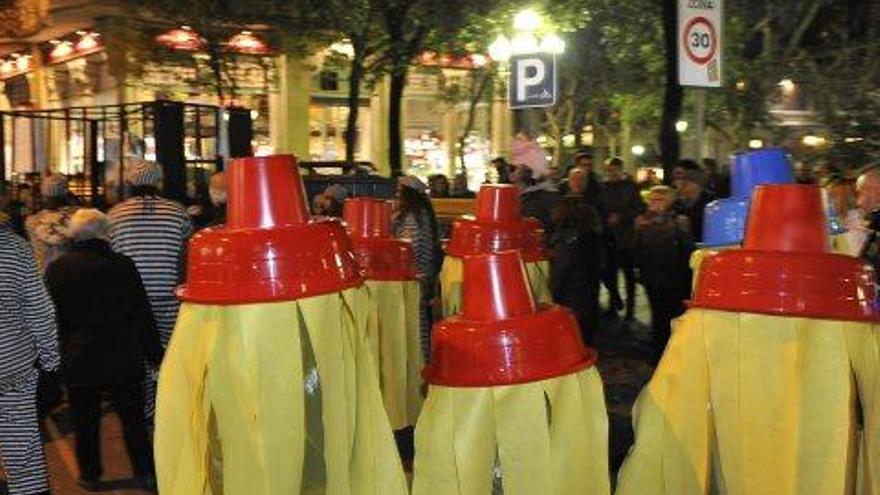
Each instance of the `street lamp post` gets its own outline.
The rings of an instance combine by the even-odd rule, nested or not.
[[[556,34],[546,26],[542,17],[539,13],[531,9],[527,9],[516,13],[513,22],[513,37],[509,38],[502,33],[492,42],[488,48],[490,58],[499,65],[499,71],[504,81],[509,75],[507,64],[512,56],[540,53],[562,54],[565,48],[565,42]],[[534,109],[521,109],[514,113],[518,129],[524,130],[534,138],[540,129],[540,113]],[[507,87],[505,83],[503,99],[507,101]]]

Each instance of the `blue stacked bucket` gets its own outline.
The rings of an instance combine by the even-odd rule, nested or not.
[[[704,224],[702,248],[713,248],[739,245],[743,240],[750,203],[751,194],[756,187],[763,184],[782,184],[794,182],[793,172],[784,149],[778,148],[772,148],[740,153],[735,156],[731,169],[731,197],[715,201],[706,206],[704,213]],[[836,212],[833,202],[826,200],[829,234],[836,235],[844,233],[846,229]]]
[[[700,247],[707,248],[736,245],[742,243],[750,203],[751,193],[757,185],[792,183],[794,179],[792,170],[784,150],[776,148],[739,153],[735,157],[731,169],[731,197],[714,201],[705,207],[704,220],[703,242]]]

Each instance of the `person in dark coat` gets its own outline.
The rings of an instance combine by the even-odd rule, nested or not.
[[[520,212],[522,216],[536,218],[542,223],[548,238],[552,231],[551,211],[561,197],[553,181],[549,178],[550,170],[546,155],[542,148],[525,134],[519,132],[511,144],[512,165],[510,181],[520,189]]]
[[[584,341],[589,345],[593,343],[600,318],[599,295],[603,258],[602,226],[598,213],[582,195],[568,195],[561,199],[552,210],[554,230],[549,242],[552,254],[550,266],[550,280],[554,303],[568,307],[573,311],[578,321]]]
[[[102,395],[106,394],[121,420],[125,442],[136,477],[148,488],[155,485],[153,457],[144,415],[144,391],[143,387],[144,361],[157,368],[162,360],[162,349],[147,295],[135,264],[129,257],[113,252],[107,240],[109,221],[104,214],[94,209],[83,209],[72,215],[70,232],[73,240],[69,252],[49,264],[46,274],[47,286],[57,309],[61,355],[61,378],[67,389],[76,442],[76,456],[80,471],[80,485],[90,491],[99,489],[99,479],[102,474],[99,433]]]
[[[880,167],[869,167],[859,177],[856,184],[857,205],[862,217],[862,221],[855,232],[861,232],[864,239],[860,246],[853,247],[859,254],[860,258],[874,267],[875,277],[880,277]],[[880,283],[880,280],[875,280],[875,283]]]
[[[675,180],[675,185],[678,190],[679,197],[673,208],[678,214],[686,216],[690,222],[690,231],[696,242],[702,241],[704,211],[706,206],[715,199],[705,188],[705,175],[701,170],[685,169],[679,178]]]
[[[626,291],[626,320],[630,322],[634,318],[636,282],[633,247],[635,218],[645,210],[637,184],[631,178],[624,174],[624,162],[618,158],[611,158],[606,164],[606,179],[599,192],[599,210],[602,212],[608,258],[603,281],[610,293],[611,303],[608,314],[616,315],[624,306],[618,291],[618,271],[623,271]]]
[[[674,191],[666,186],[656,186],[650,190],[648,198],[648,211],[636,218],[635,251],[640,280],[646,291],[651,309],[651,322],[653,333],[653,358],[655,363],[659,362],[671,332],[670,321],[684,312],[684,300],[689,299],[692,275],[689,265],[689,258],[694,249],[694,242],[690,232],[690,223],[687,217],[677,214],[671,209],[674,199]]]

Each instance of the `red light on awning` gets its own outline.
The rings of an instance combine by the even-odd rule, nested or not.
[[[250,31],[244,31],[232,37],[226,44],[227,48],[238,53],[254,55],[267,55],[271,53],[271,50],[265,41]]]
[[[186,26],[172,29],[156,37],[155,40],[159,43],[175,50],[196,51],[201,49],[204,45],[204,41],[198,33]]]

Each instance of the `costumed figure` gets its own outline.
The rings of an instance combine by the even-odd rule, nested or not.
[[[879,493],[880,485],[878,454],[880,351],[878,347],[873,270],[856,258],[831,253],[822,194],[817,186],[788,184],[758,186],[752,198],[743,248],[717,252],[704,258],[691,308],[675,322],[672,335],[661,362],[634,405],[635,442],[619,473],[617,491],[619,495],[699,495],[718,492],[733,495],[801,495]],[[861,423],[864,429],[863,442],[857,434]]]
[[[228,495],[333,494],[403,495],[408,490],[383,404],[367,329],[372,305],[349,239],[341,222],[333,219],[310,220],[294,157],[284,155],[232,160],[228,170],[227,224],[222,228],[203,230],[190,240],[187,284],[178,292],[184,303],[159,376],[155,447],[159,492],[168,495],[224,494]]]
[[[487,495],[502,490],[505,495],[594,495],[609,494],[608,465],[608,425],[601,380],[595,366],[596,352],[584,346],[574,314],[559,305],[535,305],[519,251],[504,252],[464,257],[462,312],[435,324],[432,359],[424,372],[430,388],[416,430],[416,450],[413,495]]]

